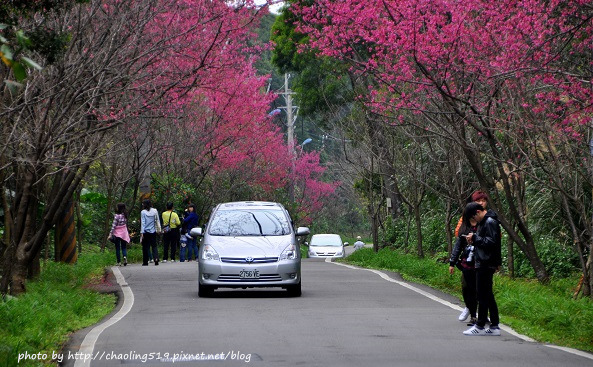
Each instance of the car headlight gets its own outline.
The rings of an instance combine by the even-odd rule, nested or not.
[[[297,250],[296,246],[293,244],[289,244],[283,251],[279,256],[279,260],[292,260],[297,258],[298,257]]]
[[[220,257],[213,247],[209,245],[205,245],[202,252],[202,259],[205,260],[220,260]]]

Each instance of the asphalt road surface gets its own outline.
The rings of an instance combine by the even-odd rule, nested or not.
[[[196,262],[170,263],[145,267],[134,264],[120,268],[123,296],[118,309],[100,325],[77,334],[71,341],[70,349],[64,357],[64,365],[89,366],[246,366],[250,365],[267,366],[433,366],[593,366],[593,360],[586,354],[579,355],[522,339],[503,329],[501,337],[487,336],[465,336],[461,333],[468,327],[457,320],[459,300],[422,286],[412,285],[417,289],[411,289],[397,282],[397,274],[388,273],[380,274],[314,259],[304,259],[302,266],[303,297],[289,298],[282,289],[217,290],[212,298],[197,298],[197,266]]]

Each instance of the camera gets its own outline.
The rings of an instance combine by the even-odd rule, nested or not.
[[[474,246],[468,246],[467,251],[468,249],[468,255],[466,260],[469,264],[469,262],[473,262],[474,258]]]

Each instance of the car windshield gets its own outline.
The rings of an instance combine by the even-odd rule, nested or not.
[[[244,210],[221,210],[217,211],[209,227],[209,234],[215,236],[278,236],[290,234],[290,222],[282,210],[262,210],[246,209]]]
[[[342,246],[342,244],[341,240],[339,236],[335,235],[336,236],[313,236],[311,240],[310,246],[332,246],[330,247],[338,246]]]

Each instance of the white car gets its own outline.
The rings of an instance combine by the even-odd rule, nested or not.
[[[341,258],[345,257],[344,243],[342,241],[341,237],[337,234],[316,234],[313,235],[309,244],[308,256],[311,258],[325,258],[329,257],[332,258]]]
[[[199,268],[198,297],[210,296],[218,288],[283,287],[292,296],[301,296],[301,260],[299,244],[296,237],[309,235],[308,227],[300,227],[295,230],[288,212],[281,204],[270,202],[232,202],[220,204],[213,210],[206,228],[194,228],[189,232],[193,237],[203,236],[199,251],[198,264]]]

